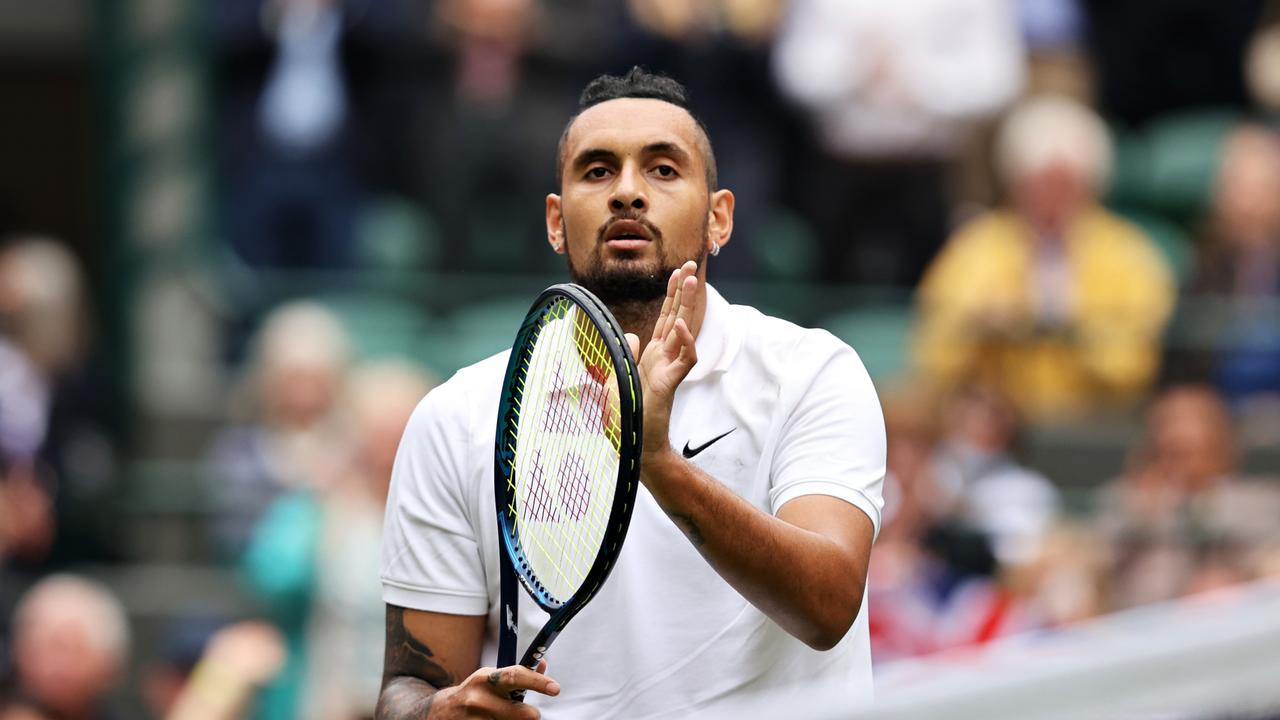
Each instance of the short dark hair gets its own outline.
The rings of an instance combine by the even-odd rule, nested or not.
[[[569,118],[560,137],[557,154],[557,183],[562,181],[565,162],[565,146],[569,132],[576,118],[584,111],[596,105],[612,100],[628,98],[656,99],[676,106],[684,110],[694,121],[702,137],[704,161],[708,191],[716,191],[718,181],[716,163],[709,132],[701,119],[690,108],[687,89],[678,81],[666,75],[651,73],[639,66],[633,66],[625,75],[619,76],[604,74],[597,77],[587,84],[579,98],[577,111]]]

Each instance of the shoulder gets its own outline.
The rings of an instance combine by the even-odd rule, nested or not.
[[[1085,213],[1080,221],[1082,228],[1081,236],[1090,239],[1097,245],[1116,252],[1153,254],[1158,253],[1154,244],[1140,227],[1124,218],[1104,208],[1098,207]]]
[[[487,397],[496,398],[500,391],[510,351],[504,351],[459,370],[446,381],[432,389],[420,400],[409,421],[406,434],[444,425],[469,427],[475,418],[476,413]]]
[[[869,380],[864,366],[855,349],[825,329],[803,327],[790,321],[765,314],[752,307],[735,305],[731,309],[738,314],[737,321],[749,330],[743,334],[742,359],[767,369],[779,377],[781,387],[802,390],[815,382],[817,378],[828,372],[840,372]]]
[[[1163,254],[1153,240],[1149,238],[1141,228],[1120,216],[1100,207],[1090,211],[1082,218],[1079,236],[1089,243],[1091,254],[1100,259],[1104,256],[1116,262],[1125,262],[1130,272],[1145,270],[1160,275],[1167,275],[1171,272]]]

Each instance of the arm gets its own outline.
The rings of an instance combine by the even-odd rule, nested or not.
[[[693,263],[688,263],[672,276],[665,305],[639,363],[645,407],[642,480],[657,502],[719,574],[744,597],[790,633],[815,649],[829,649],[839,642],[853,622],[861,605],[874,528],[868,514],[841,498],[805,494],[784,503],[775,516],[762,511],[678,455],[669,444],[669,420],[675,389],[696,363],[696,351],[689,325],[699,291]],[[797,454],[815,454],[822,460],[835,451],[821,437],[816,445],[797,444]],[[798,422],[822,423],[825,406]],[[799,461],[789,468],[784,460],[781,473],[801,474]],[[871,473],[884,472],[872,462],[866,468]],[[829,472],[839,472],[833,463]]]
[[[545,675],[526,668],[480,668],[490,606],[478,530],[471,524],[466,501],[473,402],[456,378],[434,389],[420,404],[406,426],[396,458],[388,494],[381,569],[386,604],[383,684],[376,710],[378,720],[472,717],[503,718],[537,718],[537,708],[508,700],[513,689],[525,689],[555,695],[560,688]],[[434,613],[410,608],[415,606],[434,608]]]
[[[286,651],[283,637],[271,626],[260,621],[243,621],[219,630],[210,640],[191,676],[166,716],[166,720],[237,720],[244,717],[255,693],[284,667]]]
[[[386,615],[386,642],[382,690],[376,708],[375,720],[397,720],[475,717],[534,719],[540,717],[537,709],[524,703],[511,702],[508,695],[517,688],[555,696],[560,686],[543,673],[545,662],[537,672],[521,666],[503,668],[479,667],[485,628],[485,616],[452,615],[407,609],[388,604]]]
[[[861,604],[873,535],[873,524],[863,512],[839,498],[817,495],[801,496],[785,504],[775,516],[763,512],[669,448],[663,453],[642,459],[643,479],[659,504],[718,573],[745,598],[791,634],[817,650],[830,649],[844,636],[856,617]]]

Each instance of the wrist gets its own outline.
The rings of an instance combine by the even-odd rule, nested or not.
[[[667,442],[656,448],[647,448],[642,451],[640,466],[641,479],[645,484],[650,485],[656,480],[660,482],[662,478],[669,477],[673,470],[681,465],[684,461],[678,452]]]
[[[448,711],[454,700],[454,696],[459,690],[459,686],[448,686],[436,690],[428,699],[423,716],[423,720],[431,720],[431,718],[449,717],[450,715]]]
[[[189,683],[192,691],[210,705],[219,708],[236,708],[249,697],[254,686],[234,670],[221,662],[205,659],[199,662],[193,670]]]

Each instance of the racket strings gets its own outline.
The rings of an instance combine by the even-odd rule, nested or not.
[[[565,299],[548,306],[541,326],[531,333],[533,348],[522,362],[517,387],[522,388],[512,450],[516,461],[509,480],[516,497],[512,512],[516,535],[534,575],[556,602],[564,602],[577,591],[594,563],[612,507],[619,462],[621,420],[612,360],[608,346],[590,318]]]

